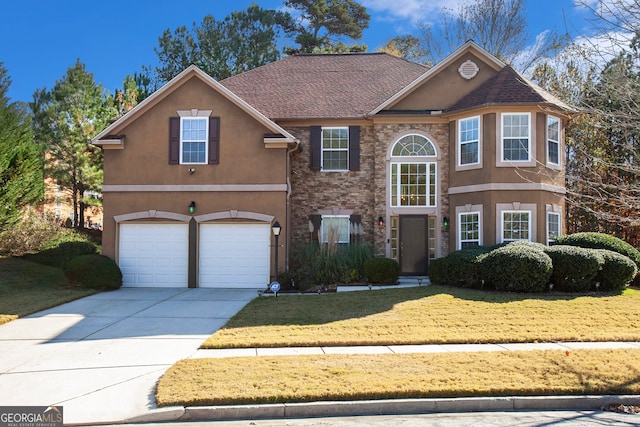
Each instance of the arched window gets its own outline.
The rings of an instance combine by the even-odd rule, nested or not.
[[[391,205],[398,207],[436,207],[437,177],[436,173],[437,165],[435,160],[436,152],[435,147],[429,139],[421,135],[415,134],[410,134],[399,139],[394,145],[391,152]]]

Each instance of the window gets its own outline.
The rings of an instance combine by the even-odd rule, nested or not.
[[[502,114],[502,161],[522,162],[530,160],[530,113],[509,113],[507,114]]]
[[[531,218],[531,211],[502,211],[502,242],[509,242],[519,240],[530,240]]]
[[[555,165],[560,165],[560,121],[557,117],[548,116],[547,121],[547,158],[549,163]]]
[[[321,225],[321,243],[334,243],[347,244],[349,243],[350,221],[350,217],[347,215],[323,215]]]
[[[458,139],[459,143],[458,150],[458,165],[466,165],[479,164],[479,141],[480,117],[471,117],[473,118],[464,119],[459,121],[459,126]]]
[[[192,118],[182,117],[181,120],[180,147],[181,163],[186,164],[200,164],[207,163],[207,152],[208,118],[196,117]]]
[[[460,213],[458,217],[458,249],[463,249],[480,245],[480,212],[469,212],[467,213]]]
[[[322,128],[322,148],[321,152],[322,156],[322,169],[326,171],[337,171],[335,170],[343,171],[349,169],[349,130],[346,126],[339,128]]]
[[[560,213],[554,212],[547,212],[547,244],[553,243],[561,234],[561,217]]]
[[[419,161],[418,157],[436,157],[435,146],[425,137],[420,135],[407,135],[396,142],[392,150],[392,157],[406,157],[407,159],[391,162],[391,206],[408,206],[431,207],[436,206],[436,163],[432,161]]]

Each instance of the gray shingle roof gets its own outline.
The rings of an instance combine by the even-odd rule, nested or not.
[[[357,118],[364,116],[428,70],[426,66],[383,53],[367,53],[365,54],[315,54],[290,56],[272,63],[223,80],[220,83],[271,119],[293,119],[322,118],[326,119]]]

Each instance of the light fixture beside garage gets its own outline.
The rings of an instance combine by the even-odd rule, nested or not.
[[[281,226],[277,220],[272,226],[272,231],[275,238],[275,258],[274,262],[275,268],[275,279],[277,282],[278,278],[278,248],[279,250],[278,240],[281,230]]]
[[[191,214],[195,213],[196,206],[196,202],[195,201],[191,201],[191,203],[189,205],[189,213]]]

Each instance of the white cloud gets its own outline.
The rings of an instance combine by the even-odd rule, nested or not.
[[[362,4],[368,9],[376,13],[376,18],[390,22],[401,21],[410,22],[413,27],[421,22],[426,21],[431,21],[439,15],[444,7],[457,11],[459,5],[463,4],[465,0],[396,0],[392,1],[386,0],[362,0]]]

